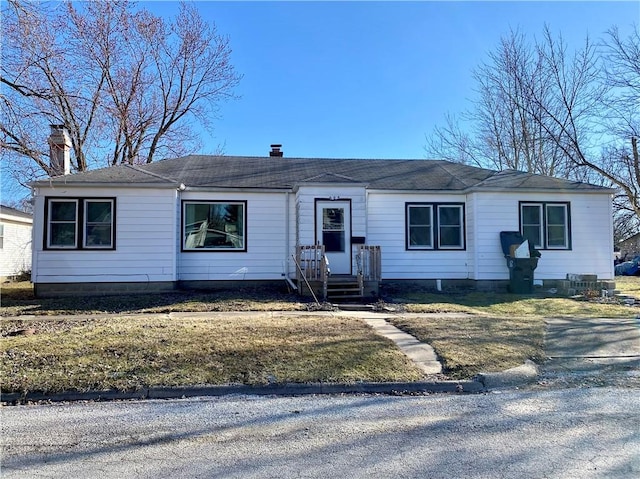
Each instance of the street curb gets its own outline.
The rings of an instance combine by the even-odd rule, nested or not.
[[[515,387],[530,384],[537,380],[539,373],[539,369],[536,363],[530,360],[526,360],[524,364],[504,371],[492,373],[479,373],[474,379],[481,383],[487,390],[499,388]]]
[[[297,384],[275,384],[263,386],[233,385],[190,387],[159,387],[143,388],[136,391],[120,391],[114,390],[81,392],[77,391],[67,391],[51,394],[32,392],[24,394],[18,393],[1,394],[0,403],[7,405],[15,405],[33,402],[109,401],[120,400],[169,399],[203,396],[213,397],[231,395],[267,395],[286,396],[344,394],[382,394],[397,395],[417,393],[450,393],[467,394],[484,392],[485,388],[481,382],[472,380],[458,381],[417,382],[389,383],[359,383],[349,384],[327,383]]]

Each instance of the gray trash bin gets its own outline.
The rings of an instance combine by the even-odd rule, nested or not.
[[[509,292],[516,294],[529,294],[533,293],[533,289],[534,271],[537,267],[538,261],[541,256],[540,252],[536,250],[530,245],[530,258],[516,258],[511,256],[512,245],[521,245],[525,240],[519,232],[515,231],[504,231],[500,233],[501,246],[506,259],[509,272]]]

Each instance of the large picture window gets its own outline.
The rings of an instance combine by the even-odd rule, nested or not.
[[[115,249],[114,225],[115,215],[115,198],[94,198],[90,199],[72,198],[46,198],[46,207],[45,244],[46,249]]]
[[[430,249],[464,249],[465,245],[464,238],[464,204],[417,203],[411,204],[407,203],[406,208],[406,248],[419,250]]]
[[[200,201],[184,201],[183,206],[183,250],[230,251],[246,251],[246,202]]]
[[[524,238],[528,239],[532,245],[539,249],[570,249],[570,210],[569,203],[549,202],[534,203],[526,202],[520,202],[520,231]]]

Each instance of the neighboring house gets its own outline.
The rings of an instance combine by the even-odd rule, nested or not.
[[[0,278],[4,280],[8,278],[14,277],[31,270],[32,250],[32,230],[33,222],[32,215],[4,205],[0,205]]]
[[[638,233],[618,243],[619,255],[617,256],[621,259],[631,260],[636,256],[640,255],[640,233]]]
[[[500,231],[521,231],[543,253],[534,277],[541,280],[565,279],[567,273],[595,274],[602,279],[613,279],[612,190],[587,184],[513,171],[498,172],[445,161],[428,160],[308,159],[283,157],[276,144],[269,157],[205,156],[194,155],[137,166],[121,166],[56,177],[33,183],[35,216],[34,249],[32,278],[38,295],[93,292],[160,291],[182,286],[189,287],[285,281],[302,285],[305,278],[315,282],[325,271],[327,257],[332,279],[364,273],[373,293],[379,281],[423,281],[425,285],[470,284],[486,286],[505,285],[510,276],[500,243]],[[69,139],[59,134],[50,142],[67,151]]]

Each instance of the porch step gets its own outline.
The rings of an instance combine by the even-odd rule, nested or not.
[[[339,278],[333,277],[329,279],[327,286],[327,297],[332,300],[351,299],[361,299],[362,295],[360,289],[357,279],[349,278]]]

